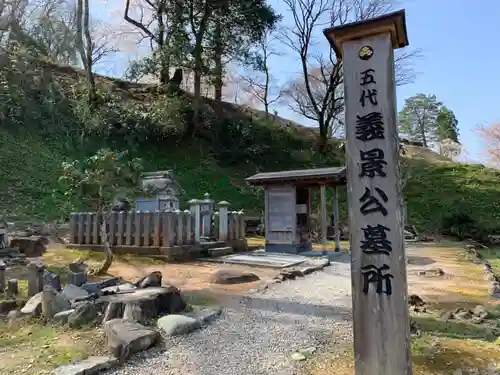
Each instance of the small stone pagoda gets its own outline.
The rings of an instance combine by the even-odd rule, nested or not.
[[[160,171],[144,173],[142,183],[144,188],[150,187],[156,190],[158,192],[151,198],[140,197],[136,199],[136,211],[151,211],[174,210],[180,209],[179,196],[182,190],[182,189],[175,179],[172,169],[167,171]]]

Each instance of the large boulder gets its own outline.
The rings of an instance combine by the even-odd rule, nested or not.
[[[191,332],[201,327],[201,321],[195,318],[189,316],[172,314],[170,315],[164,316],[158,319],[157,324],[158,328],[168,336],[172,336],[184,334]]]
[[[257,281],[260,279],[256,274],[248,272],[232,270],[220,270],[213,273],[210,277],[210,282],[216,284],[230,284],[247,283]]]
[[[156,331],[145,327],[138,323],[121,319],[114,319],[107,322],[104,327],[105,333],[107,340],[107,346],[109,353],[113,355],[122,362],[128,359],[133,354],[147,349],[154,345],[159,338],[159,333]]]

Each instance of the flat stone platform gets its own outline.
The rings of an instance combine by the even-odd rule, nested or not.
[[[266,252],[262,249],[261,249],[250,252],[234,254],[211,258],[199,258],[200,261],[235,264],[261,267],[280,268],[296,266],[308,261],[312,257],[328,257],[329,259],[333,259],[342,254],[345,254],[346,250],[342,250],[339,252],[335,252],[332,250],[324,252],[320,250],[315,250],[299,254],[276,253]]]
[[[220,263],[238,264],[243,265],[277,268],[279,268],[295,266],[307,261],[309,257],[293,254],[271,253],[267,253],[261,250],[257,250],[252,252],[234,254],[212,258],[199,258],[200,261],[206,261]]]

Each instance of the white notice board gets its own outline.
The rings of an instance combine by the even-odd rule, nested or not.
[[[296,214],[295,210],[296,206],[295,201],[295,191],[294,187],[280,187],[278,188],[269,188],[267,192],[268,229],[270,231],[293,231],[296,225]]]

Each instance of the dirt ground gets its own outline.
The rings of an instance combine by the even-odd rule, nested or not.
[[[407,269],[409,294],[417,294],[427,303],[428,313],[412,314],[412,318],[422,330],[421,335],[412,337],[413,375],[453,375],[457,369],[473,371],[463,374],[486,374],[488,366],[497,364],[500,351],[498,342],[491,342],[480,336],[489,330],[480,325],[456,321],[445,322],[439,318],[442,312],[459,308],[472,308],[479,304],[493,312],[498,311],[498,302],[489,298],[489,282],[485,280],[482,265],[473,263],[469,260],[462,244],[457,242],[443,241],[436,244],[408,245],[407,250],[408,265]],[[354,355],[352,346],[340,348],[334,346],[326,353],[318,356],[307,363],[305,371],[306,375],[354,375]],[[422,270],[432,275],[440,268],[445,274],[441,276],[423,275]]]
[[[478,304],[493,308],[498,303],[488,298],[488,283],[485,279],[481,265],[474,264],[468,260],[462,244],[444,241],[438,244],[411,245],[407,248],[408,264],[407,268],[409,293],[416,293],[427,302],[432,310],[443,311],[458,307],[472,307]],[[201,305],[205,304],[222,303],[224,295],[241,293],[253,289],[261,283],[271,280],[277,273],[277,269],[201,262],[181,264],[170,264],[144,257],[123,255],[116,258],[108,274],[133,282],[148,273],[157,270],[162,272],[165,284],[175,285],[182,291],[189,303]],[[0,373],[38,374],[40,369],[49,369],[78,358],[97,353],[96,346],[102,349],[103,345],[92,345],[95,340],[103,340],[101,328],[74,332],[58,327],[45,326],[36,322],[23,322],[12,328],[0,321],[0,354],[4,360],[0,361]],[[494,343],[460,336],[463,332],[477,331],[477,326],[442,323],[435,315],[418,317],[428,327],[421,337],[413,338],[414,375],[451,375],[456,367],[470,367],[483,368],[500,356],[500,347]],[[354,375],[352,349],[340,350],[334,348],[331,352],[320,354],[306,363],[305,373],[311,375]],[[59,273],[64,280],[68,263],[77,258],[85,258],[90,266],[97,265],[102,259],[102,253],[88,253],[54,246],[44,256],[44,261],[51,271]],[[237,285],[216,285],[209,282],[211,274],[220,269],[235,269],[257,274],[261,280],[257,282]],[[24,278],[21,267],[11,271],[10,277]],[[445,274],[441,276],[431,275],[440,268]]]
[[[407,272],[409,293],[416,293],[430,303],[443,307],[448,306],[452,309],[456,304],[461,307],[480,304],[494,305],[498,303],[488,298],[489,282],[485,280],[482,265],[473,264],[467,257],[463,247],[458,243],[445,241],[439,244],[420,244],[407,247]],[[444,276],[437,276],[419,275],[420,271],[426,271],[432,275],[435,271],[440,269],[444,272]]]
[[[277,275],[279,270],[270,268],[244,266],[229,264],[225,264],[202,262],[192,262],[185,264],[160,264],[148,266],[135,265],[122,262],[117,262],[110,268],[109,273],[113,275],[122,277],[123,279],[133,281],[151,272],[156,271],[162,272],[164,283],[173,285],[185,292],[201,291],[210,292],[221,296],[225,293],[236,293],[246,291],[256,287],[261,283],[270,281],[273,277]],[[219,270],[233,270],[243,272],[251,272],[259,276],[260,281],[243,284],[229,285],[210,284],[210,275]]]

